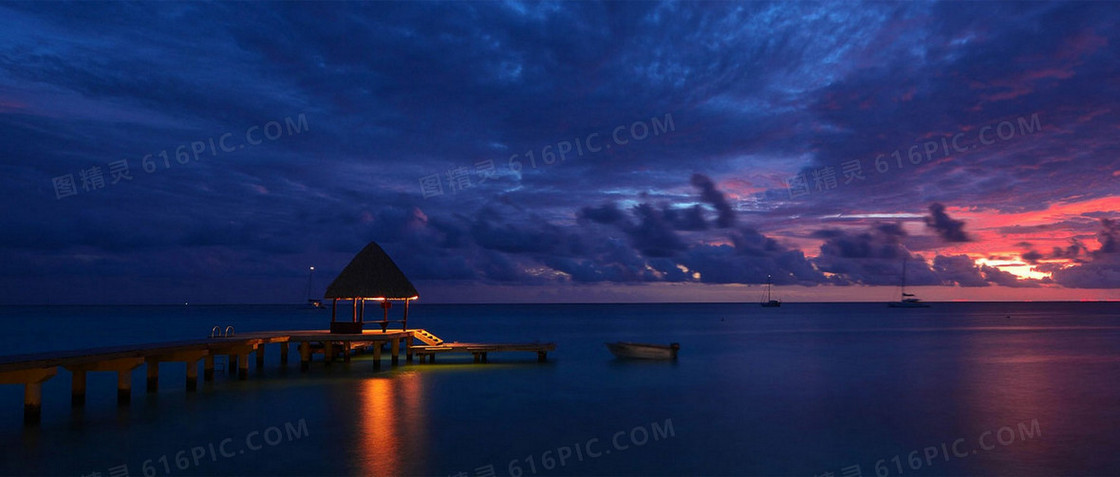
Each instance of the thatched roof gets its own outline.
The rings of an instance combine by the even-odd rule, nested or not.
[[[351,261],[326,290],[325,298],[376,298],[403,299],[418,296],[417,290],[380,246],[374,242],[370,242]]]

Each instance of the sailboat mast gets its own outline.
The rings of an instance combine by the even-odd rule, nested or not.
[[[901,282],[901,290],[902,296],[905,296],[906,274],[907,262],[908,257],[906,257],[903,262]]]
[[[766,297],[767,302],[771,301],[771,294],[772,278],[769,274],[768,276],[767,287],[767,299]]]
[[[308,300],[312,300],[311,293],[312,281],[314,269],[314,266],[311,266],[309,270],[309,276],[306,295]]]

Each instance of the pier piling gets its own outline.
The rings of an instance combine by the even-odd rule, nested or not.
[[[192,392],[197,390],[198,381],[197,377],[198,359],[186,362],[186,379],[185,384],[187,392]]]
[[[24,420],[25,424],[37,424],[41,422],[41,394],[42,382],[30,383],[25,384],[24,401]]]
[[[247,380],[248,376],[248,357],[247,353],[237,355],[238,361],[237,359],[238,377],[239,380]]]
[[[149,393],[153,393],[158,391],[159,370],[159,362],[154,359],[146,359],[146,370],[147,374],[146,391]]]
[[[204,381],[208,382],[212,382],[214,379],[214,369],[215,365],[214,361],[214,357],[211,353],[205,356],[204,363]]]
[[[72,372],[72,382],[71,403],[72,407],[80,407],[84,406],[86,399],[86,371],[76,370]]]
[[[265,363],[265,344],[261,343],[256,346],[255,356],[256,360],[256,367],[259,369],[263,368]]]
[[[24,425],[38,425],[41,420],[41,403],[42,383],[48,380],[57,373],[58,367],[38,368],[20,369],[0,372],[0,384],[24,384]]]
[[[399,363],[399,356],[401,340],[395,338],[390,341],[391,345],[391,351],[390,349],[391,357],[391,365],[396,367]]]
[[[289,347],[289,342],[284,342],[280,344],[280,349],[281,353],[280,358],[280,364],[285,367],[288,363]]]
[[[310,348],[310,343],[306,341],[299,342],[300,362],[300,368],[303,373],[309,370],[310,361],[311,357]]]
[[[131,398],[131,369],[127,370],[117,370],[118,378],[118,406],[126,406],[130,404]]]

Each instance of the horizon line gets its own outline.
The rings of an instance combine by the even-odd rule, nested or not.
[[[759,305],[757,301],[742,302],[738,301],[648,301],[588,302],[421,302],[417,300],[411,306],[430,305],[699,305]],[[0,304],[0,307],[41,306],[71,306],[94,307],[132,306],[159,306],[163,307],[176,306],[180,307],[187,306],[306,306],[308,303],[294,302],[272,303],[187,303],[135,303],[101,304],[79,303],[66,304],[54,303],[30,303]],[[1120,298],[1111,300],[980,300],[922,301],[928,304],[963,304],[998,303],[1120,303]],[[783,301],[781,305],[802,304],[882,304],[893,303],[896,301],[871,300],[869,301]]]

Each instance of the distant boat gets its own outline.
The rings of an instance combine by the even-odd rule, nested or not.
[[[766,293],[766,298],[759,304],[763,307],[781,307],[781,301],[772,299],[771,294],[772,281],[772,277],[768,274]]]
[[[900,300],[896,302],[888,302],[888,307],[897,308],[927,308],[931,306],[923,302],[911,293],[906,293],[905,289],[906,283],[906,259],[904,259],[903,264],[900,288],[901,290]]]
[[[626,359],[675,360],[680,347],[678,343],[673,343],[669,345],[645,344],[640,343],[618,342],[605,344],[616,357]]]

